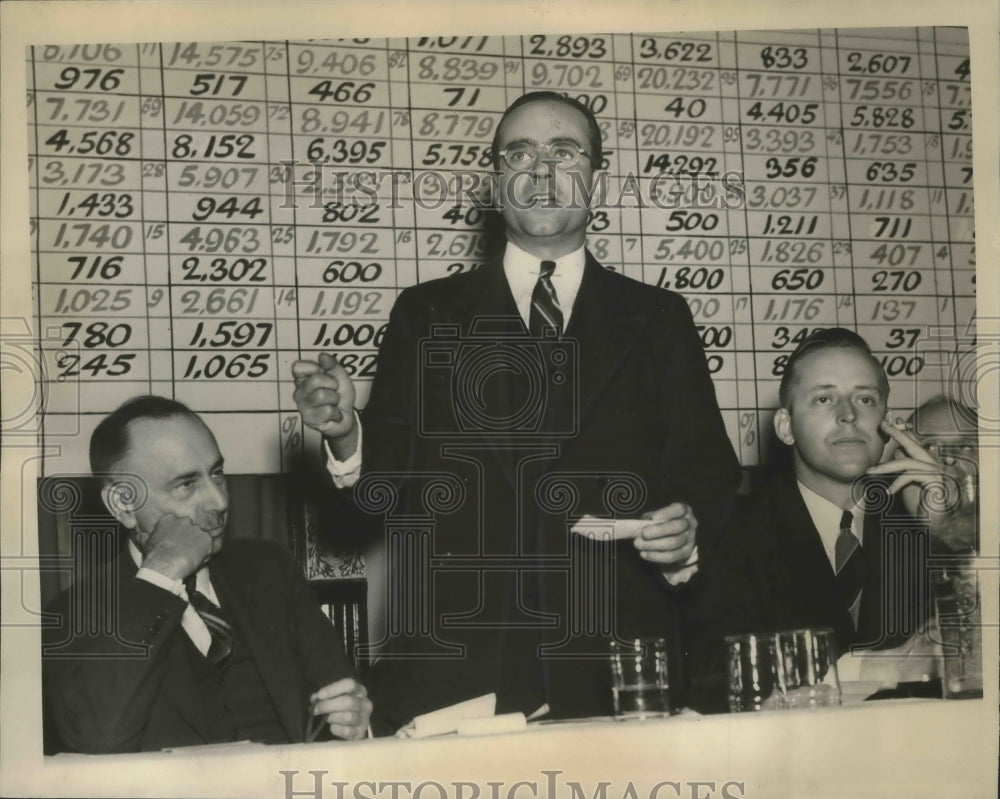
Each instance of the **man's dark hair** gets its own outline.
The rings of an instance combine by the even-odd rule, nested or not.
[[[788,358],[781,379],[779,389],[779,406],[786,410],[790,408],[792,386],[799,378],[796,373],[800,361],[807,356],[828,349],[840,348],[853,349],[868,357],[877,370],[879,391],[883,400],[887,401],[889,390],[888,380],[881,365],[873,355],[867,342],[856,332],[842,327],[817,329],[802,341]]]
[[[199,417],[182,403],[172,399],[154,395],[143,395],[129,399],[99,423],[91,436],[89,448],[89,460],[92,474],[106,481],[114,470],[127,454],[131,444],[128,427],[131,422],[140,419],[164,419],[179,416]]]
[[[601,131],[596,118],[590,109],[585,105],[577,100],[552,91],[537,91],[525,94],[514,101],[504,112],[495,129],[491,150],[494,169],[499,169],[499,138],[502,127],[508,116],[519,107],[534,102],[550,102],[562,104],[574,109],[583,115],[586,119],[588,132],[587,152],[595,171],[600,169],[603,161],[603,153]]]

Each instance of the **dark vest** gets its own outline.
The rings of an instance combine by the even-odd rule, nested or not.
[[[185,634],[187,657],[191,663],[208,726],[208,743],[247,740],[269,744],[291,743],[288,734],[283,726],[267,691],[256,664],[238,626],[233,625],[233,652],[226,665],[221,668],[212,666]]]

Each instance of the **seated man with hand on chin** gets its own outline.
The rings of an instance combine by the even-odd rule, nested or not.
[[[181,403],[161,397],[143,396],[128,401],[97,425],[90,444],[91,470],[103,482],[102,500],[125,531],[116,557],[108,564],[87,563],[88,578],[68,590],[55,604],[58,626],[46,628],[43,649],[43,680],[47,713],[60,749],[90,753],[128,752],[244,740],[271,743],[302,742],[319,716],[337,738],[354,739],[365,736],[372,707],[345,654],[335,629],[319,607],[290,552],[270,541],[247,539],[225,542],[228,496],[222,456],[211,431],[198,416]]]

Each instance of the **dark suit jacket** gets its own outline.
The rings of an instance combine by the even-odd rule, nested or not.
[[[659,569],[639,558],[631,542],[593,544],[568,533],[572,522],[584,514],[631,519],[675,501],[687,501],[697,514],[700,555],[707,558],[738,482],[739,468],[723,424],[700,342],[684,298],[603,269],[590,254],[564,339],[540,342],[528,337],[498,259],[472,272],[407,288],[396,301],[380,351],[378,369],[364,416],[364,475],[354,494],[360,506],[383,511],[380,522],[418,541],[390,548],[388,581],[399,597],[394,615],[392,598],[370,597],[370,602],[389,602],[389,637],[371,674],[374,701],[394,723],[406,723],[414,714],[496,690],[500,711],[531,711],[547,700],[555,717],[610,712],[608,638],[656,635],[674,638],[679,591],[668,586]],[[381,503],[373,481],[381,474],[394,488],[393,500]]]
[[[702,676],[725,671],[723,636],[736,633],[785,630],[806,627],[832,627],[841,654],[852,648],[876,649],[900,645],[926,619],[930,595],[927,562],[929,536],[925,526],[919,525],[873,483],[865,494],[871,500],[865,517],[863,543],[865,574],[857,630],[844,604],[832,568],[791,470],[772,479],[756,495],[738,500],[727,525],[718,559],[709,565],[691,606],[690,631],[692,670]]]
[[[205,711],[197,697],[195,675],[186,656],[187,636],[180,624],[186,601],[135,576],[136,568],[126,548],[116,558],[60,597],[53,609],[61,622],[44,633],[43,674],[47,718],[55,727],[63,749],[93,753],[128,752],[207,743]],[[333,626],[321,611],[290,552],[271,541],[230,540],[210,562],[211,580],[221,603],[241,630],[290,742],[303,741],[309,694],[338,678],[355,675]]]

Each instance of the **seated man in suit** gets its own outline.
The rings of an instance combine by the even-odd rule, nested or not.
[[[930,548],[939,569],[978,551],[978,422],[976,412],[962,403],[944,396],[938,396],[920,405],[906,421],[885,427],[895,448],[890,458],[869,470],[869,475],[883,475],[893,480],[889,491],[899,497],[908,514],[926,525],[930,536]],[[893,688],[899,683],[925,683],[941,674],[941,635],[933,618],[928,625],[897,647],[891,649],[867,650],[845,655],[838,664],[841,680],[879,681],[885,688]]]
[[[351,740],[365,735],[372,706],[346,657],[334,627],[320,610],[291,554],[270,541],[244,539],[225,543],[228,497],[223,460],[213,435],[200,418],[181,403],[161,397],[143,396],[128,401],[99,423],[90,440],[91,470],[102,481],[102,501],[127,533],[116,558],[67,591],[55,604],[59,625],[46,631],[43,650],[43,677],[47,714],[63,749],[91,753],[123,752],[242,740],[275,743],[301,742],[314,716],[322,716],[333,735]]]
[[[945,396],[938,396],[921,404],[903,425],[886,427],[896,446],[892,459],[872,468],[869,473],[895,477],[889,491],[899,495],[909,515],[927,520],[936,552],[959,554],[975,552],[978,548],[978,487],[979,457],[977,412],[962,403]]]
[[[901,644],[918,629],[926,617],[929,589],[926,583],[927,525],[917,523],[891,496],[903,484],[882,478],[877,467],[888,437],[897,431],[885,420],[889,387],[883,370],[860,335],[843,328],[820,329],[804,340],[790,356],[781,380],[774,426],[778,439],[792,448],[793,467],[735,505],[718,559],[709,568],[688,621],[697,640],[690,653],[695,673],[708,674],[724,671],[722,638],[727,634],[812,627],[832,627],[841,653],[854,648],[884,648]]]

